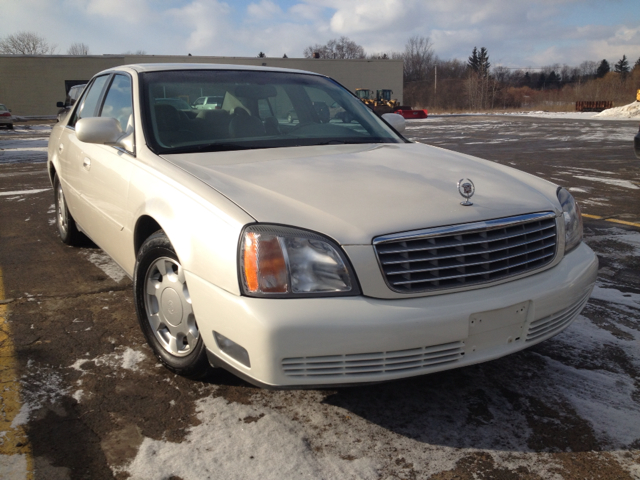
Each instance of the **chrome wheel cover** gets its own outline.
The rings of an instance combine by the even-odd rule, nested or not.
[[[144,283],[144,302],[147,320],[157,340],[168,353],[177,357],[184,357],[193,351],[199,338],[199,333],[184,275],[184,271],[178,262],[168,257],[160,257],[151,264],[146,273]]]
[[[57,221],[58,227],[63,237],[67,234],[68,230],[68,218],[64,195],[60,182],[58,180],[57,193],[56,191],[58,203],[57,214]]]

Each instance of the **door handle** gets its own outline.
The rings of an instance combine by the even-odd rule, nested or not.
[[[83,167],[88,170],[90,170],[91,164],[91,160],[87,157],[86,156],[83,160]]]

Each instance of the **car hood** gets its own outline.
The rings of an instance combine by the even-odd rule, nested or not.
[[[459,224],[540,211],[559,211],[555,186],[541,179],[495,163],[423,144],[367,144],[284,148],[189,154],[163,155],[164,159],[187,171],[234,202],[259,222],[275,223],[300,227],[323,233],[343,244],[370,244],[372,239],[379,235],[445,225]],[[457,182],[464,178],[470,178],[476,186],[471,206],[461,206],[462,196],[458,193]]]

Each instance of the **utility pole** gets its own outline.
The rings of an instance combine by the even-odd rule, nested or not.
[[[434,84],[434,106],[436,105],[437,101],[437,65],[435,65],[434,68],[435,77]]]

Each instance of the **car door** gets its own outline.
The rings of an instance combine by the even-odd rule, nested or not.
[[[82,163],[85,156],[84,151],[89,145],[78,140],[75,134],[75,124],[81,118],[97,116],[110,75],[102,75],[93,79],[72,115],[66,127],[61,135],[60,142],[58,146],[58,175],[62,185],[69,211],[80,227],[84,230],[91,221],[91,211],[86,198],[83,198],[80,192],[86,189],[81,185],[86,179],[85,172],[82,167]]]
[[[78,140],[75,134],[68,139],[73,153],[69,156],[70,168],[75,174],[75,184],[82,207],[77,221],[88,236],[120,264],[125,264],[131,253],[127,235],[131,235],[131,214],[127,209],[129,183],[135,157],[135,151],[129,152],[120,147],[83,143]],[[109,76],[94,115],[118,119],[123,131],[134,132],[133,116],[132,81],[130,75],[117,73]]]

